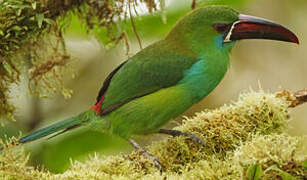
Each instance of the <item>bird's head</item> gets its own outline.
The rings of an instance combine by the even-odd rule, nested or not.
[[[296,43],[299,44],[298,39],[295,34],[286,28],[278,24],[268,20],[251,16],[241,14],[226,6],[207,6],[209,7],[204,7],[194,10],[179,20],[175,26],[169,34],[167,38],[187,42],[195,48],[213,48],[231,49],[235,41],[246,39],[266,39],[283,41]]]

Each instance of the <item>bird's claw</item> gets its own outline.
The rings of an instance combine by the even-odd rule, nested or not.
[[[196,135],[192,134],[186,134],[188,135],[184,137],[186,137],[197,143],[201,145],[203,149],[205,147],[205,143],[203,139]]]
[[[162,171],[162,167],[160,162],[159,162],[158,158],[157,158],[148,152],[144,149],[141,149],[141,154],[145,156],[147,158],[152,160],[157,168],[161,171]]]
[[[148,152],[144,149],[138,144],[133,140],[131,139],[129,139],[129,141],[133,147],[139,150],[140,150],[141,154],[142,155],[149,159],[151,159],[154,163],[156,167],[160,170],[160,173],[162,173],[162,166],[158,159],[159,158],[157,158]]]
[[[155,165],[160,171],[161,173],[162,171],[162,167],[159,161],[155,158],[156,159],[153,159]]]
[[[205,143],[203,139],[196,135],[187,133],[186,132],[182,132],[177,130],[169,130],[165,129],[161,129],[160,128],[159,133],[167,134],[171,135],[175,137],[178,136],[182,136],[186,137],[199,144],[203,147],[205,147]]]

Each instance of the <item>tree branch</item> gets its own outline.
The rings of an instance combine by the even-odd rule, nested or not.
[[[297,91],[292,94],[289,91],[285,90],[284,91],[276,93],[276,97],[285,97],[290,103],[291,101],[290,107],[292,107],[293,108],[298,106],[299,105],[303,104],[307,102],[307,90],[303,90]]]

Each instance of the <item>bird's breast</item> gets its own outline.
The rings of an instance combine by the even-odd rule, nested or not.
[[[185,72],[184,77],[179,83],[183,86],[187,93],[189,93],[193,99],[194,102],[196,103],[203,99],[205,97],[217,86],[224,76],[228,68],[229,63],[227,62],[229,61],[228,57],[224,57],[222,56],[220,57],[212,58],[206,57],[202,58],[198,61],[189,69]]]

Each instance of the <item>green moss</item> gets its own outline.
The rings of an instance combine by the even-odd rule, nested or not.
[[[182,126],[177,127],[178,130],[190,132],[200,135],[206,140],[205,151],[209,154],[218,153],[223,157],[229,151],[233,150],[242,142],[249,140],[251,136],[257,133],[262,134],[266,134],[282,132],[286,128],[289,117],[289,108],[290,103],[281,98],[276,98],[274,94],[266,94],[261,91],[259,92],[250,92],[241,94],[238,101],[232,104],[223,106],[218,109],[212,110],[206,110],[196,114],[196,116],[192,118],[188,118],[184,121]]]
[[[9,88],[12,83],[19,83],[21,74],[25,74],[29,77],[28,86],[31,94],[37,95],[41,97],[47,96],[51,93],[61,92],[65,98],[71,97],[72,91],[66,88],[63,83],[64,69],[71,69],[67,65],[70,60],[70,56],[67,52],[63,35],[70,24],[71,16],[75,15],[82,21],[89,33],[105,32],[104,38],[100,38],[105,45],[116,42],[123,38],[124,26],[118,24],[126,19],[121,18],[126,12],[124,6],[127,2],[123,0],[106,0],[102,1],[90,0],[13,0],[2,0],[0,3],[0,119],[13,119],[14,106],[9,103]],[[141,2],[146,4],[149,11],[156,10],[156,4],[151,0],[142,0]],[[140,3],[139,1],[131,1],[131,4]]]
[[[262,178],[265,179],[276,179],[281,176],[280,172],[272,170],[269,170],[270,167],[275,166],[281,170],[285,172],[290,174],[295,177],[300,178],[306,177],[307,171],[302,167],[301,163],[307,160],[307,148],[306,144],[307,140],[307,137],[292,137],[288,135],[284,134],[274,134],[270,135],[256,135],[251,141],[246,143],[238,148],[234,153],[232,160],[237,163],[244,168],[248,167],[248,165],[257,163],[261,165],[264,170]]]
[[[135,179],[139,178],[146,179],[247,179],[247,169],[252,165],[256,164],[262,168],[261,179],[273,179],[280,178],[282,173],[302,180],[307,174],[306,170],[302,165],[307,159],[307,150],[306,137],[292,137],[284,133],[287,128],[290,115],[289,112],[291,101],[286,95],[281,95],[267,94],[261,91],[259,92],[251,92],[242,94],[237,102],[212,110],[206,110],[203,112],[197,113],[195,117],[186,119],[183,124],[174,129],[183,130],[190,133],[194,133],[204,138],[206,144],[204,148],[188,139],[182,137],[172,138],[168,138],[154,143],[147,147],[148,151],[157,157],[163,165],[163,174],[156,168],[151,160],[147,159],[136,150],[127,155],[105,156],[96,155],[85,162],[74,162],[68,170],[61,174],[52,174],[46,171],[31,167],[26,166],[27,157],[22,150],[18,148],[6,150],[0,154],[0,178],[15,179],[55,179],[59,180],[74,179]],[[276,166],[275,170],[272,166]]]
[[[8,102],[9,86],[13,83],[18,83],[20,78],[21,72],[25,69],[34,69],[49,61],[56,61],[56,59],[50,54],[55,52],[55,56],[64,56],[66,52],[57,45],[52,45],[49,39],[44,38],[47,34],[51,37],[57,37],[59,42],[64,42],[63,38],[60,40],[61,35],[55,33],[60,31],[57,22],[57,17],[52,14],[59,9],[49,11],[49,7],[41,1],[37,0],[18,0],[14,1],[8,0],[4,0],[0,2],[0,52],[1,62],[0,66],[1,70],[0,77],[0,90],[2,93],[0,104],[1,111],[0,112],[0,118],[13,119],[13,105]],[[54,52],[46,51],[47,46],[49,50],[54,48]],[[34,78],[30,78],[30,82],[32,83]]]

